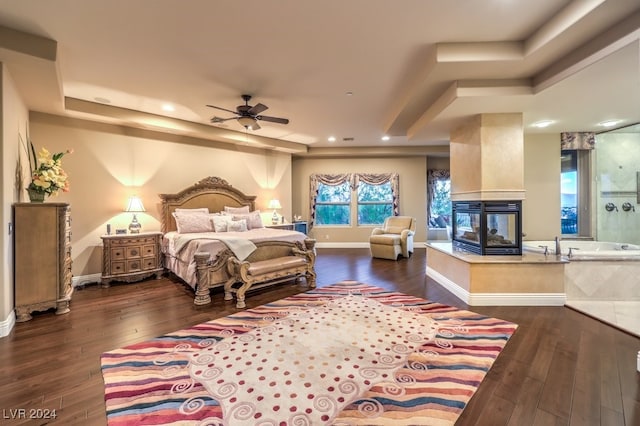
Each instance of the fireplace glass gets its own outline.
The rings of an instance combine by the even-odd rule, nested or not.
[[[480,244],[480,213],[472,211],[459,211],[456,216],[455,239],[461,241],[465,241],[471,244]]]
[[[514,246],[516,242],[516,227],[517,213],[487,213],[487,223],[486,236],[487,246]]]
[[[454,246],[471,252],[483,255],[493,254],[497,255],[514,254],[518,255],[522,254],[521,221],[521,201],[472,201],[470,202],[452,202],[453,242]]]

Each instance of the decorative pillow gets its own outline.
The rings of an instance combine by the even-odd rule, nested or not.
[[[247,226],[247,222],[244,218],[240,220],[233,220],[227,223],[227,231],[230,232],[245,232],[248,230]]]
[[[250,209],[249,206],[236,207],[224,206],[224,212],[228,213],[229,214],[246,214],[250,213]]]
[[[176,221],[177,231],[179,233],[188,233],[213,232],[213,226],[210,217],[208,213],[200,212],[188,213],[174,212],[173,215]]]
[[[227,232],[229,223],[232,222],[232,218],[230,216],[226,216],[222,215],[214,216],[210,215],[210,218],[213,224],[214,231],[217,232]]]
[[[205,207],[203,208],[195,208],[191,209],[181,208],[176,208],[174,211],[178,213],[187,213],[185,214],[192,213],[209,213],[209,209]]]
[[[246,220],[248,230],[255,229],[259,229],[264,227],[261,216],[259,210],[256,210],[248,214],[236,214],[233,216],[233,220],[236,221],[244,219]]]

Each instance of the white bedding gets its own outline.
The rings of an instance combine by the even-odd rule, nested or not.
[[[215,239],[217,234],[223,238],[241,238],[248,239],[254,243],[267,240],[290,241],[303,241],[308,237],[303,233],[294,231],[270,228],[258,228],[243,232],[228,232],[220,233],[210,232],[194,234],[180,234],[176,232],[169,232],[163,235],[163,252],[165,260],[165,267],[183,280],[195,289],[197,283],[196,268],[194,258],[195,252],[206,252],[210,254],[210,258],[214,259],[218,253],[228,247],[223,241]],[[179,249],[177,242],[184,235],[196,237]]]

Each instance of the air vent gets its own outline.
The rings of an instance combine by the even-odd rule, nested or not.
[[[345,142],[354,141],[354,137],[344,137],[346,138],[341,139]]]

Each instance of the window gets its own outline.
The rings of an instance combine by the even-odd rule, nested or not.
[[[573,235],[588,236],[590,233],[590,218],[588,206],[588,201],[590,198],[590,187],[589,183],[590,169],[590,150],[561,150],[561,233],[565,235]]]
[[[434,190],[433,197],[431,201],[430,210],[431,216],[429,220],[429,226],[433,228],[446,228],[451,222],[451,204],[450,195],[451,183],[450,179],[439,179],[434,182]]]
[[[445,169],[429,169],[427,172],[427,198],[428,202],[427,209],[427,222],[429,228],[446,228],[451,225],[452,207],[450,197],[451,186],[450,171]]]
[[[393,212],[393,197],[391,183],[387,182],[379,184],[372,184],[360,182],[357,191],[357,198],[358,202],[357,209],[358,225],[370,225],[383,224],[386,217],[392,216]]]
[[[573,150],[563,150],[561,154],[561,230],[562,234],[577,234],[578,226],[577,201],[578,203],[577,156],[577,151]]]
[[[311,174],[310,179],[310,215],[309,228],[311,229],[315,226],[353,226],[351,222],[356,221],[356,226],[378,225],[383,223],[388,216],[399,215],[399,177],[397,173],[382,173],[378,174],[360,173],[346,173],[342,174]]]
[[[316,200],[316,210],[315,223],[318,225],[349,225],[351,213],[351,193],[349,181],[346,181],[341,184],[335,185],[330,185],[323,183],[319,183],[318,188],[318,194]]]

